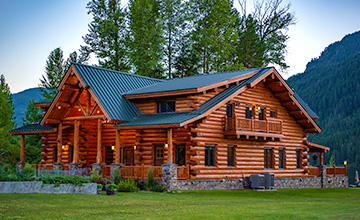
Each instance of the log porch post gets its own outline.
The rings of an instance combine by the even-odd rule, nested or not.
[[[324,165],[323,164],[323,152],[320,152],[320,166]]]
[[[79,122],[80,121],[76,120],[74,122],[74,152],[73,163],[79,163]]]
[[[173,157],[172,159],[173,151],[173,147],[172,134],[172,130],[173,129],[169,128],[167,134],[168,153],[168,159],[167,164],[173,164]]]
[[[102,162],[101,149],[102,135],[101,137],[102,133],[102,124],[101,119],[98,119],[98,123],[97,140],[97,152],[96,163],[100,163],[99,164]]]
[[[120,163],[120,130],[116,130],[116,139],[115,154],[115,163]]]
[[[62,123],[60,123],[58,127],[58,133],[57,148],[57,162],[60,163],[62,162]]]
[[[20,163],[24,163],[25,161],[25,135],[21,135],[21,140],[20,155]]]

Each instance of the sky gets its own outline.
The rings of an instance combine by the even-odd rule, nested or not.
[[[45,70],[45,63],[50,52],[59,46],[64,52],[64,60],[71,52],[76,51],[84,44],[82,37],[88,33],[88,25],[93,18],[87,14],[86,6],[89,0],[0,0],[0,74],[4,74],[13,94],[29,88],[37,87]],[[330,44],[341,39],[346,35],[360,30],[360,1],[356,0],[283,0],[284,4],[291,3],[291,11],[295,13],[298,22],[289,28],[288,33],[290,38],[287,42],[287,52],[285,60],[290,67],[283,71],[277,68],[284,78],[304,71],[308,62],[313,58],[318,57],[323,50]],[[250,9],[253,1],[248,1],[247,5]],[[89,63],[96,63],[93,58]],[[237,0],[235,0],[235,6],[237,6]],[[123,5],[127,4],[124,0]]]

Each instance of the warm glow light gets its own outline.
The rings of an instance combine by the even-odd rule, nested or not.
[[[344,161],[344,166],[348,165],[347,164],[347,161]]]
[[[134,145],[134,150],[136,150],[136,145]]]
[[[249,110],[252,111],[252,107],[250,107]]]
[[[111,149],[114,150],[115,150],[115,146],[112,146]]]
[[[65,149],[65,145],[62,145],[62,149]]]
[[[79,107],[78,111],[80,112],[81,110]]]
[[[58,109],[61,109],[61,106],[58,106]]]
[[[258,108],[258,110],[262,109],[259,107],[261,106],[256,107]]]
[[[97,113],[100,113],[99,109],[98,111],[97,109]]]
[[[165,144],[165,148],[168,148],[168,144]]]

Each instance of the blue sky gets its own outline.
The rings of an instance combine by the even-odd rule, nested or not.
[[[44,73],[46,60],[50,52],[57,47],[61,47],[66,59],[71,52],[78,50],[83,42],[82,37],[87,33],[88,25],[92,18],[87,13],[86,5],[89,0],[0,0],[0,74],[4,74],[13,93],[37,86],[41,77]],[[346,35],[360,30],[360,1],[352,0],[345,0],[341,1],[335,0],[284,0],[284,3],[292,2],[291,10],[295,12],[298,21],[296,25],[290,27],[289,31],[288,52],[285,59],[290,68],[285,71],[280,71],[285,79],[292,75],[304,71],[307,63],[314,57],[318,57],[325,47],[334,42],[339,40]],[[250,0],[248,6],[252,5]]]

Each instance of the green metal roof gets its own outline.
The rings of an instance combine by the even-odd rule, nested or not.
[[[41,104],[52,103],[53,99],[47,99],[45,100],[40,100],[34,103],[35,104]]]
[[[126,92],[124,95],[130,95],[150,93],[161,92],[173,91],[180,90],[200,88],[206,86],[238,77],[244,75],[260,71],[264,69],[269,69],[267,68],[256,68],[252,69],[249,69],[237,71],[219,73],[209,74],[200,74],[188,77],[177,78],[165,80],[159,83],[135,90]]]
[[[86,85],[90,87],[95,94],[101,104],[105,109],[111,119],[115,120],[128,121],[142,113],[137,106],[122,96],[124,93],[144,87],[161,82],[163,80],[149,78],[147,77],[106,69],[87,65],[76,63],[72,63],[78,73]]]
[[[9,131],[7,132],[12,133],[19,133],[28,132],[45,131],[50,131],[54,129],[56,129],[56,127],[45,126],[41,126],[40,124],[40,120],[39,120],[35,122],[34,123],[17,128]]]
[[[306,102],[302,100],[300,96],[296,93],[294,91],[293,97],[294,95],[294,97],[305,110],[309,115],[311,118],[315,118],[318,119],[319,117],[307,104]]]

